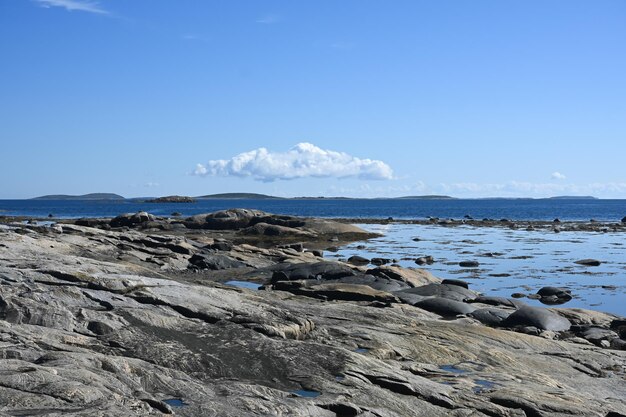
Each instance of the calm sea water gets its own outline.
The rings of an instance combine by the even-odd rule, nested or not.
[[[626,214],[626,200],[604,200],[552,199],[532,200],[528,199],[512,200],[472,200],[468,199],[448,200],[359,199],[353,200],[326,199],[312,200],[287,200],[218,199],[214,200],[202,200],[195,203],[146,203],[129,200],[125,201],[71,201],[49,200],[0,200],[0,215],[18,215],[38,217],[45,217],[50,214],[59,218],[100,217],[112,217],[122,213],[135,212],[143,210],[158,215],[169,215],[173,212],[179,212],[186,216],[230,208],[242,208],[257,209],[279,214],[322,217],[379,218],[422,219],[430,216],[444,218],[461,218],[467,214],[477,219],[488,218],[498,219],[505,218],[516,220],[550,220],[554,219],[587,221],[592,218],[604,221],[620,221]]]

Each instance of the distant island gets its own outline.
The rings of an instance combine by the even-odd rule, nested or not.
[[[397,197],[397,199],[413,199],[432,200],[440,200],[457,199],[457,198],[445,195],[422,195],[418,196],[409,196]]]
[[[219,194],[213,194],[195,197],[195,198],[199,200],[210,199],[283,199],[280,197],[272,196],[263,194],[251,193],[221,193]]]
[[[147,203],[195,203],[196,199],[186,196],[181,196],[173,195],[171,196],[166,196],[148,200],[144,201]]]
[[[581,200],[596,200],[599,198],[592,196],[556,196],[548,198],[551,199],[559,199],[568,200],[572,199]]]
[[[89,193],[91,194],[79,195],[46,195],[33,198],[33,200],[113,200],[117,201],[126,199],[122,196],[111,193]]]

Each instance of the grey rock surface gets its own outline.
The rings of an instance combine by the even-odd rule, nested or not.
[[[201,227],[183,235],[169,231],[107,230],[90,226],[64,224],[57,228],[9,224],[0,231],[0,415],[142,416],[172,414],[183,416],[449,416],[593,416],[626,415],[626,351],[606,349],[601,341],[611,339],[610,346],[620,346],[623,319],[585,310],[520,308],[505,319],[510,324],[546,328],[540,337],[485,326],[472,318],[442,320],[439,314],[428,312],[400,300],[399,293],[475,307],[481,304],[462,301],[479,295],[458,285],[444,285],[428,274],[389,266],[372,273],[336,261],[331,267],[313,254],[287,248],[265,248],[241,242],[219,248],[209,248],[225,235]],[[247,265],[219,270],[188,270],[189,259],[210,250]],[[244,279],[265,284],[269,289],[254,291],[221,284],[229,279]],[[270,287],[272,274],[284,274],[273,285],[289,285],[327,297],[321,298]],[[373,288],[374,279],[391,281],[408,289],[391,293]],[[579,326],[598,346],[564,330],[565,322]],[[360,284],[339,281],[362,279]],[[468,314],[478,317],[480,308]]]

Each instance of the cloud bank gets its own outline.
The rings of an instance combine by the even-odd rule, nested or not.
[[[261,148],[237,155],[227,160],[211,160],[206,165],[198,164],[194,172],[195,175],[204,176],[220,176],[251,177],[258,181],[268,182],[309,177],[324,178],[356,178],[366,180],[388,180],[393,178],[393,172],[390,166],[380,160],[362,159],[350,155],[346,153],[322,149],[310,143],[300,143],[285,152],[274,152]]]
[[[68,0],[35,0],[43,7],[49,8],[52,7],[62,7],[69,11],[81,11],[100,14],[107,14],[109,12],[100,7],[98,2],[94,1]]]

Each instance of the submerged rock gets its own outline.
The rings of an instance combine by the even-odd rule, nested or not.
[[[574,262],[577,264],[587,266],[600,266],[601,264],[601,262],[595,259],[584,259],[580,260]]]

